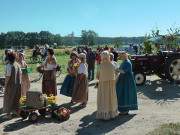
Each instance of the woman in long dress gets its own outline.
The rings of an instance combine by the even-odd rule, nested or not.
[[[75,51],[73,51],[70,56],[70,59],[68,63],[68,67],[67,69],[68,73],[64,80],[64,81],[60,90],[60,94],[70,97],[72,97],[73,90],[74,84],[75,79],[77,74],[77,71],[80,61],[78,57],[78,53]]]
[[[122,54],[122,59],[123,61],[121,65],[119,71],[120,69],[120,74],[117,80],[116,86],[116,90],[118,101],[118,109],[121,114],[127,115],[130,109],[131,110],[136,110],[138,109],[137,100],[137,94],[135,82],[133,75],[132,69],[132,65],[129,59],[128,58],[128,54],[124,52]]]
[[[30,89],[30,80],[28,74],[29,73],[23,72],[22,71],[21,81],[22,79],[21,84],[21,96],[26,96],[27,91]],[[24,53],[20,52],[19,55],[18,64],[20,65],[21,69],[23,69],[27,68],[27,65],[24,58]]]
[[[57,66],[56,57],[54,55],[54,50],[50,48],[48,50],[48,55],[43,66],[44,66],[44,70],[42,84],[42,90],[43,94],[46,94],[47,96],[52,95],[56,96],[57,95],[57,91],[56,76],[56,70]]]
[[[8,61],[9,61],[7,65],[6,64],[5,75],[5,90],[4,97],[3,108],[3,112],[6,113],[8,118],[11,116],[11,113],[15,113],[15,115],[19,106],[19,101],[21,94],[21,71],[20,67],[17,62],[15,62],[16,57],[15,53],[11,52],[9,53],[8,54]]]
[[[86,54],[82,53],[78,55],[80,56],[79,57],[81,62],[79,66],[78,71],[77,77],[75,81],[72,97],[72,101],[76,103],[80,103],[78,102],[82,103],[81,105],[82,107],[86,107],[86,106],[88,99],[88,81],[87,76],[88,78],[88,73],[86,59]]]
[[[97,78],[99,81],[97,97],[97,111],[96,118],[99,119],[108,120],[114,118],[118,115],[117,106],[117,98],[115,86],[115,79],[116,81],[115,74],[115,70],[114,66],[111,62],[110,59],[110,55],[108,51],[103,51],[101,54],[102,63],[100,64],[100,68],[98,73],[97,74]]]

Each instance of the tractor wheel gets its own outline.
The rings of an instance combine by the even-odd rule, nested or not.
[[[38,114],[36,112],[32,112],[29,116],[29,121],[33,123],[37,122],[38,118]]]
[[[135,73],[134,78],[135,76],[135,81],[137,86],[143,85],[145,83],[146,79],[146,75],[144,73],[138,72],[139,73]]]
[[[26,119],[29,115],[29,112],[27,111],[20,111],[19,115],[20,115],[22,119]]]
[[[180,56],[176,56],[176,57],[171,58],[167,60],[166,65],[166,76],[169,81],[174,82],[180,82]]]

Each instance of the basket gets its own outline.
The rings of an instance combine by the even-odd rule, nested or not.
[[[70,115],[71,111],[69,109],[62,107],[56,110],[55,109],[53,113],[53,117],[54,117],[61,121],[65,121],[69,119],[70,117]]]

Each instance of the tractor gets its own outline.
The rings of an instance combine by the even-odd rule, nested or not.
[[[134,74],[136,84],[138,85],[142,85],[145,83],[147,74],[148,75],[152,75],[154,74],[158,76],[162,79],[168,80],[171,82],[175,82],[179,83],[180,81],[180,52],[165,51],[161,51],[156,54],[155,54],[135,55],[131,57],[132,66]]]

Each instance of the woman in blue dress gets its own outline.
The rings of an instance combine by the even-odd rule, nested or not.
[[[122,54],[122,59],[123,61],[119,69],[120,73],[117,80],[116,85],[116,90],[118,102],[118,109],[120,113],[120,114],[124,114],[124,115],[128,114],[129,110],[136,110],[138,109],[137,100],[137,94],[135,82],[132,70],[132,65],[129,59],[128,58],[128,54],[124,52]]]
[[[74,84],[75,79],[77,74],[77,70],[80,63],[80,60],[78,58],[78,53],[74,51],[73,51],[70,56],[70,61],[68,63],[68,69],[67,67],[68,74],[65,78],[61,88],[60,90],[60,94],[70,97],[72,97],[73,90]]]

